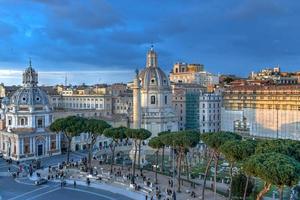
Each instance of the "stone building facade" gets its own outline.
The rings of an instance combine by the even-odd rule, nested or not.
[[[53,122],[53,110],[47,94],[38,86],[38,73],[32,68],[30,62],[30,65],[23,74],[23,86],[15,92],[8,98],[2,102],[2,112],[1,121],[5,124],[0,131],[0,151],[3,153],[4,157],[19,161],[44,157],[60,154],[61,136],[60,134],[53,133],[48,130],[49,125]]]
[[[223,95],[223,102],[221,112],[221,129],[225,131],[230,131],[239,132],[243,134],[258,137],[264,137],[300,140],[300,85],[245,85],[243,86],[233,86],[226,89]]]
[[[172,92],[170,83],[169,79],[165,74],[158,66],[157,55],[153,48],[148,51],[147,56],[146,67],[142,71],[138,73],[134,81],[132,89],[133,89],[133,127],[138,128],[144,128],[152,132],[152,136],[156,136],[158,132],[167,131],[178,131],[178,117],[175,111],[172,106]]]

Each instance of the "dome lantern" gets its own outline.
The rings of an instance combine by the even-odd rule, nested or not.
[[[29,67],[24,71],[23,76],[23,82],[24,86],[37,86],[38,82],[38,75],[34,69],[32,67],[31,58],[29,61]]]
[[[157,64],[157,55],[155,51],[154,50],[153,44],[147,54],[147,58],[146,67],[158,67]]]

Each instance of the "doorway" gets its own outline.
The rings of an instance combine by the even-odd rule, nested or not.
[[[39,144],[38,147],[38,156],[42,156],[43,154],[43,144]]]

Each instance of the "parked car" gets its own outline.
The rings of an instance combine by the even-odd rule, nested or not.
[[[48,182],[47,179],[42,178],[40,179],[35,181],[35,185],[40,185],[44,184]]]

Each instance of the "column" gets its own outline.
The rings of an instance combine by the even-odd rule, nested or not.
[[[56,134],[56,150],[60,149],[59,148],[59,134]]]
[[[32,141],[33,151],[34,155],[36,152],[36,142],[35,137],[32,137]]]
[[[24,138],[21,138],[21,154],[24,154]]]
[[[59,143],[58,141],[59,147],[60,152],[61,151],[61,147],[62,137],[61,133],[59,133]]]
[[[48,154],[48,149],[49,143],[48,136],[45,136],[45,142],[46,140],[45,145],[45,149],[44,147],[45,150],[44,155]]]
[[[16,148],[15,147],[16,151],[14,152],[17,159],[19,158],[20,147],[18,146],[20,146],[19,139],[18,137],[17,139],[15,139],[12,146],[13,146],[13,152],[14,150],[14,144]]]
[[[51,138],[49,134],[48,139],[48,151],[52,150],[51,149]]]
[[[30,142],[30,153],[33,153],[33,141],[32,143],[33,139],[32,137],[29,138]]]

